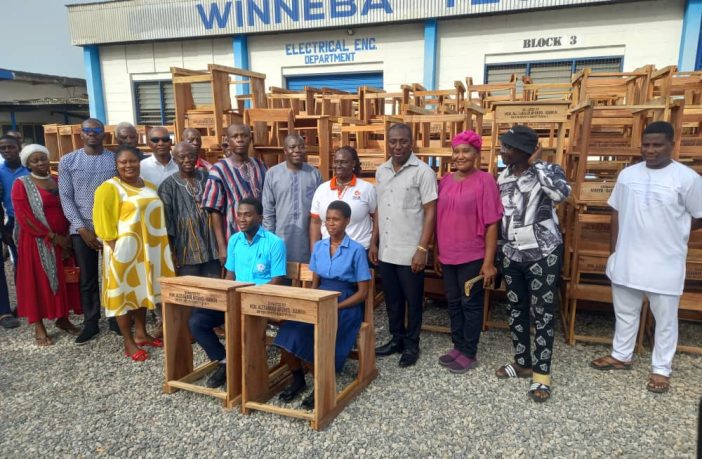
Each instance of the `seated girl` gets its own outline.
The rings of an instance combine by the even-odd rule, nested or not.
[[[313,288],[336,291],[341,293],[338,299],[338,307],[339,311],[335,353],[335,365],[337,373],[341,371],[346,359],[353,347],[363,319],[365,300],[368,292],[371,276],[365,250],[362,245],[350,239],[346,232],[346,228],[350,221],[351,209],[348,204],[342,201],[334,201],[327,208],[325,223],[330,237],[319,241],[314,246],[309,265],[313,274]],[[293,373],[293,383],[280,394],[280,399],[285,402],[290,402],[306,388],[302,363],[314,364],[314,334],[313,325],[291,321],[286,321],[281,325],[274,344],[281,348],[284,360]],[[314,390],[302,403],[303,408],[314,408]]]

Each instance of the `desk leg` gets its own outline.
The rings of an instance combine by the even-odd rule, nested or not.
[[[317,122],[317,128],[319,155],[320,161],[319,166],[319,170],[324,180],[328,180],[330,177],[330,135],[329,118],[320,118]]]
[[[225,339],[227,379],[226,387],[227,397],[224,402],[225,408],[231,408],[241,400],[242,373],[241,368],[241,350],[242,344],[240,318],[240,308],[238,295],[234,292],[230,292],[231,297],[228,302],[231,307],[229,311],[225,314]]]
[[[191,342],[191,337],[188,324],[191,308],[171,303],[163,303],[163,310],[164,334],[164,364],[165,381],[163,389],[165,393],[172,393],[178,390],[169,386],[168,381],[177,380],[193,372],[193,354]]]
[[[264,403],[268,394],[270,382],[267,362],[266,341],[266,331],[267,319],[263,317],[244,315],[241,325],[242,347],[242,372],[243,376],[242,393],[242,413],[249,414],[251,410],[246,408],[246,402],[251,401]]]
[[[338,315],[336,298],[320,303],[318,311],[318,321],[314,328],[315,378],[314,376],[315,406],[314,418],[311,422],[311,427],[316,430],[322,430],[334,417],[329,415],[336,405],[335,353],[335,347]]]

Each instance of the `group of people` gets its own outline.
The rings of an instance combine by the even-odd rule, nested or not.
[[[48,152],[41,145],[16,146],[6,137],[0,138],[0,151],[5,159],[0,175],[5,190],[5,166],[19,175],[12,186],[12,200],[2,199],[7,216],[14,209],[18,246],[18,313],[36,325],[37,344],[51,344],[42,320],[56,320],[56,326],[77,335],[76,343],[85,343],[97,335],[101,306],[124,341],[124,354],[137,362],[149,358],[145,347],[162,347],[158,326],[154,335],[146,330],[146,311],[160,309],[160,276],[189,275],[231,279],[258,284],[286,284],[286,262],[310,263],[314,288],[341,291],[335,358],[337,372],[341,371],[358,335],[373,265],[381,276],[391,339],[375,350],[380,357],[400,353],[399,366],[410,367],[419,360],[425,273],[431,250],[434,271],[443,277],[453,346],[437,362],[457,375],[475,368],[482,325],[484,290],[501,277],[505,283],[515,360],[496,369],[496,378],[531,378],[528,394],[536,403],[550,399],[555,314],[558,301],[563,242],[555,207],[572,192],[561,166],[543,161],[536,132],[525,126],[514,126],[499,137],[504,168],[497,179],[479,169],[482,138],[472,130],[459,133],[452,139],[452,171],[437,182],[435,172],[412,152],[413,136],[410,125],[393,124],[387,138],[390,159],[377,168],[375,185],[360,178],[360,161],[356,150],[346,145],[332,154],[333,179],[323,182],[318,170],[306,163],[305,139],[294,133],[284,139],[285,161],[268,169],[260,159],[250,156],[251,130],[240,123],[228,127],[226,157],[211,165],[200,156],[202,142],[198,130],[186,129],[182,141],[174,146],[167,128],[153,127],[146,138],[153,154],[145,157],[139,152],[135,127],[122,123],[115,131],[120,146],[113,152],[103,148],[104,125],[90,118],[82,123],[81,136],[86,146],[60,159],[58,185],[49,172]],[[657,325],[649,391],[667,391],[677,336],[677,302],[682,291],[688,233],[702,222],[702,177],[672,159],[674,132],[667,122],[650,123],[643,136],[642,161],[621,173],[609,203],[613,207],[612,253],[606,273],[612,279],[616,324],[613,354],[591,363],[598,370],[630,368],[642,296],[649,297]],[[287,403],[305,390],[304,367],[313,365],[313,334],[309,325],[288,321],[281,324],[274,342],[293,374],[293,382],[279,396]],[[215,329],[225,323],[222,312],[200,309],[193,312],[188,322],[194,339],[218,366],[206,382],[212,388],[226,383],[226,354]],[[70,301],[64,277],[65,260],[72,259],[79,269],[80,301]],[[70,309],[85,314],[82,330],[67,320]],[[0,293],[0,312],[10,309],[6,286]],[[98,254],[102,253],[102,290],[98,289]],[[314,405],[313,393],[301,402],[308,408]],[[530,330],[535,327],[533,347]]]

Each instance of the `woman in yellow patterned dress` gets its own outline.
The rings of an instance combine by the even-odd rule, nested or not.
[[[124,342],[125,355],[138,362],[148,359],[148,353],[139,346],[160,347],[164,344],[147,333],[145,325],[146,309],[153,309],[161,300],[159,276],[174,276],[174,270],[167,233],[163,207],[154,186],[140,177],[139,151],[132,146],[119,146],[115,154],[117,176],[101,184],[96,191],[93,212],[95,231],[103,243],[102,301],[107,317],[116,317]],[[132,321],[135,326],[134,336],[131,329]]]

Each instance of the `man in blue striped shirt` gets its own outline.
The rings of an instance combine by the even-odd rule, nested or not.
[[[116,175],[116,170],[114,153],[102,147],[105,134],[103,123],[96,119],[87,119],[82,124],[80,135],[85,147],[64,155],[59,162],[59,193],[64,213],[70,224],[70,232],[76,261],[80,269],[80,283],[81,301],[84,314],[83,330],[76,340],[76,344],[84,344],[99,333],[98,323],[100,316],[100,300],[98,280],[98,259],[102,244],[95,234],[92,218],[93,203],[95,191],[100,184]]]

